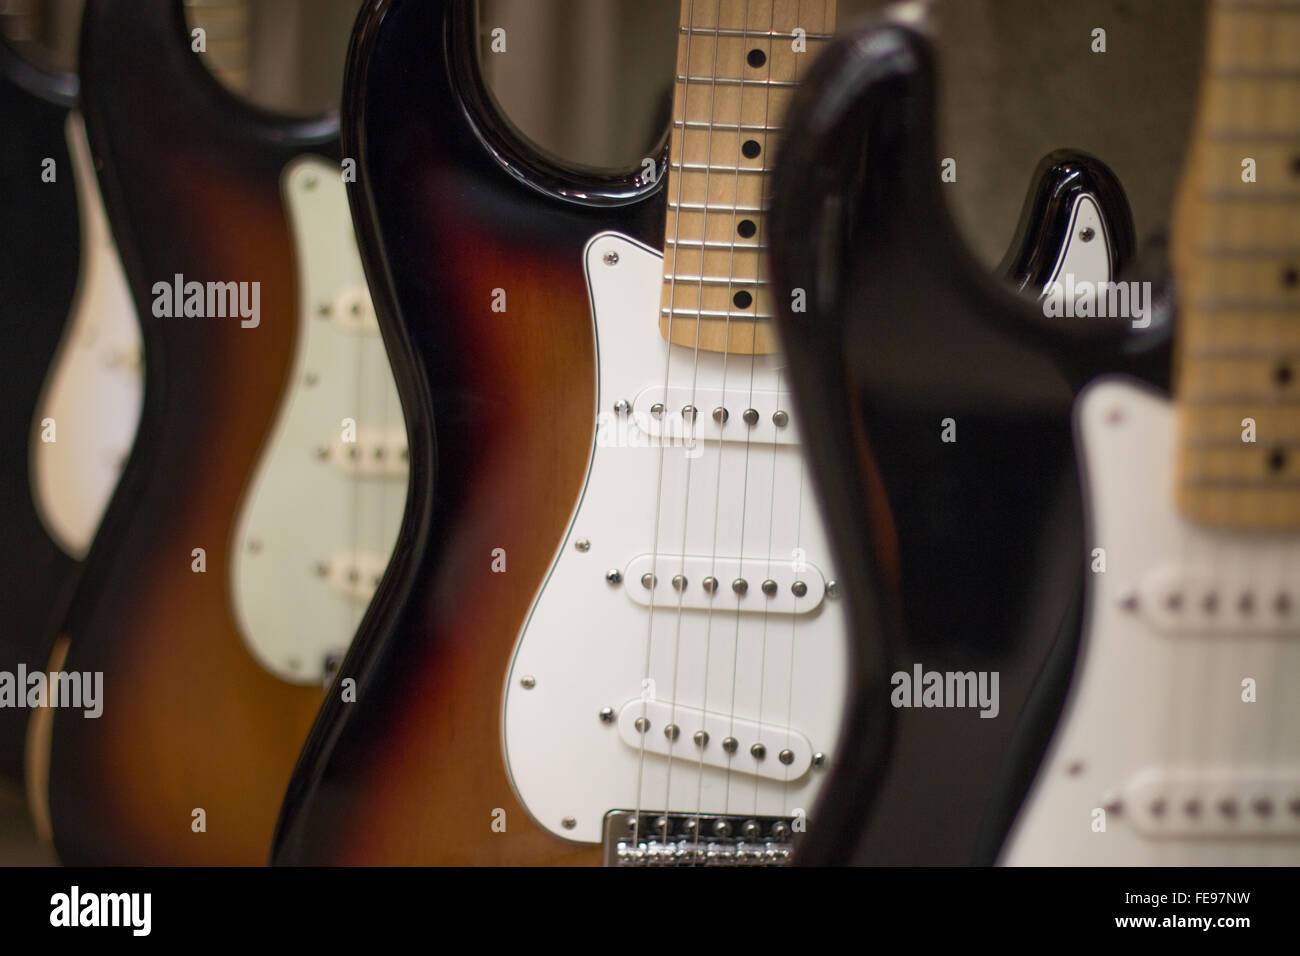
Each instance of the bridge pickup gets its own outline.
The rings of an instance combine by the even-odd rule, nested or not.
[[[824,599],[826,587],[821,572],[805,562],[772,559],[667,555],[654,556],[646,553],[631,560],[623,573],[625,589],[634,602],[649,606],[705,610],[784,614],[806,614],[816,609]]]
[[[1124,788],[1121,815],[1138,831],[1148,837],[1187,839],[1255,838],[1260,839],[1300,839],[1300,768],[1268,769],[1213,767],[1209,768],[1153,768],[1139,774]]]
[[[336,438],[328,450],[328,459],[333,466],[351,477],[364,478],[405,478],[408,470],[408,455],[405,429],[402,425],[383,427],[359,427],[356,432],[356,441],[344,441],[341,436]]]
[[[637,426],[654,440],[661,436],[674,441],[689,437],[706,443],[724,441],[798,446],[799,437],[794,424],[790,393],[765,390],[748,391],[737,388],[725,391],[715,387],[669,386],[666,391],[661,385],[644,389],[634,398],[633,412]],[[683,414],[683,409],[696,408],[693,420],[690,413]]]
[[[625,810],[614,810],[605,815],[603,829],[604,866],[620,867],[701,865],[706,866],[781,866],[789,863],[794,847],[795,828],[791,819],[779,817],[747,817],[739,815],[643,812],[639,814]]]
[[[635,750],[683,761],[686,765],[699,764],[778,781],[794,781],[808,771],[812,760],[812,746],[804,735],[792,729],[735,718],[727,714],[710,712],[658,699],[637,698],[624,704],[619,714],[618,731],[624,743]]]

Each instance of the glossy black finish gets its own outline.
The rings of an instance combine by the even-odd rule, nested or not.
[[[21,58],[0,38],[0,122],[6,139],[0,154],[0,341],[0,511],[0,668],[13,674],[21,663],[31,670],[45,667],[80,565],[52,540],[36,511],[29,469],[37,403],[72,305],[79,270],[80,240],[75,180],[65,133],[65,123],[77,99],[76,77],[46,73]],[[30,708],[0,707],[0,776],[18,781],[22,775],[23,745]],[[57,181],[42,182],[43,160],[54,159]]]
[[[855,635],[852,678],[858,690],[843,733],[857,745],[841,754],[804,846],[804,862],[954,864],[989,861],[986,848],[1000,839],[980,836],[986,813],[1019,800],[1004,768],[1042,753],[1038,738],[1016,738],[1016,725],[1044,668],[1067,674],[1074,655],[1084,560],[1081,509],[1070,422],[1076,388],[1102,370],[1125,370],[1159,383],[1167,379],[1169,328],[1165,311],[1141,334],[1115,320],[1049,319],[1032,300],[991,279],[967,251],[944,203],[934,131],[935,86],[930,45],[920,33],[882,24],[841,39],[823,55],[796,97],[775,178],[771,221],[777,301],[789,302],[793,287],[808,289],[808,310],[779,318],[798,401],[805,419],[827,423],[804,437],[850,604]],[[984,720],[974,708],[894,709],[891,676],[919,664],[927,671],[998,671],[1000,714]],[[1047,700],[1034,702],[1036,721],[1051,726],[1063,699],[1064,681],[1046,680]],[[1034,270],[1041,253],[1009,257],[1009,268]],[[956,423],[956,443],[940,441],[945,418]],[[1049,214],[1059,198],[1048,193],[1036,215]],[[1106,210],[1114,222],[1127,219],[1122,204]]]
[[[1082,195],[1089,195],[1095,198],[1104,215],[1111,276],[1119,276],[1134,257],[1135,238],[1131,213],[1121,185],[1108,167],[1089,155],[1077,150],[1061,149],[1047,155],[1039,163],[1010,248],[999,270],[1011,280],[1016,288],[1032,295],[1039,293],[1051,277],[1061,249],[1069,239],[1075,204]]]

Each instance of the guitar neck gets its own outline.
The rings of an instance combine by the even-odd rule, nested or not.
[[[1221,527],[1266,530],[1300,528],[1300,0],[1213,0],[1210,10],[1199,110],[1176,212],[1174,256],[1180,299],[1176,391],[1180,428],[1175,494],[1178,508],[1189,520]]]
[[[184,0],[188,21],[191,28],[202,27],[207,33],[207,60],[209,68],[228,90],[245,95],[249,91],[250,31],[250,0]]]
[[[776,143],[795,87],[835,28],[836,0],[682,0],[674,97],[669,171],[666,186],[668,202],[660,325],[663,336],[675,344],[702,350],[738,354],[766,354],[777,350],[766,264],[766,191]]]

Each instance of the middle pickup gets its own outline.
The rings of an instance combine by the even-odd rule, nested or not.
[[[806,562],[789,559],[737,558],[733,557],[662,555],[643,554],[632,559],[625,568],[624,585],[629,596],[638,604],[692,609],[760,613],[807,614],[821,605],[827,589],[821,571]]]

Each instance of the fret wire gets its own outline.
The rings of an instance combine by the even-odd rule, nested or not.
[[[728,28],[696,28],[679,26],[679,32],[705,36],[732,37],[738,37],[757,40],[786,39],[793,40],[799,38],[792,32],[787,32],[768,30],[755,30]],[[834,39],[834,33],[804,32],[803,39],[810,41],[829,41]]]
[[[1190,303],[1190,311],[1214,313],[1242,311],[1247,312],[1273,312],[1286,313],[1300,311],[1300,301],[1281,301],[1275,302],[1256,300],[1234,299],[1208,299]]]
[[[1219,10],[1230,14],[1251,12],[1272,13],[1300,13],[1300,4],[1283,0],[1216,0],[1216,6]]]
[[[733,242],[722,240],[696,240],[675,238],[673,239],[665,239],[665,245],[686,248],[727,249],[741,249],[742,251],[763,250],[767,248],[766,244],[757,244],[738,246]]]
[[[1181,398],[1182,402],[1198,406],[1257,406],[1271,409],[1300,407],[1300,395],[1284,395],[1276,392],[1268,393],[1250,393],[1246,392],[1224,393],[1202,392],[1185,393]]]
[[[1293,246],[1236,246],[1217,243],[1202,243],[1197,247],[1198,253],[1201,257],[1230,259],[1235,258],[1267,258],[1288,259],[1300,253],[1300,244]]]
[[[1214,142],[1229,142],[1233,143],[1246,142],[1257,142],[1262,144],[1277,143],[1300,145],[1300,131],[1295,132],[1283,131],[1246,131],[1229,128],[1215,128],[1206,132],[1206,138]]]
[[[670,209],[678,209],[686,211],[752,212],[757,213],[766,212],[766,206],[736,205],[678,202],[670,200],[666,203]]]
[[[711,84],[719,86],[732,86],[786,88],[793,88],[799,85],[795,81],[764,79],[756,79],[721,77],[708,77],[680,74],[676,74],[676,82],[680,84],[692,83],[697,84]]]
[[[1300,80],[1300,69],[1277,67],[1256,67],[1220,66],[1211,68],[1207,71],[1209,75],[1218,80],[1241,81],[1261,80],[1294,82]]]
[[[1259,360],[1294,361],[1300,359],[1300,347],[1293,350],[1268,346],[1239,345],[1235,346],[1217,345],[1197,345],[1184,348],[1184,356],[1202,361],[1236,361]]]
[[[765,167],[747,167],[725,166],[695,163],[682,164],[677,162],[670,162],[670,167],[674,169],[681,169],[687,171],[762,174],[768,171]]]
[[[740,310],[711,310],[677,307],[671,309],[672,315],[683,315],[701,318],[773,319],[775,314],[767,313],[756,313]],[[670,310],[665,307],[660,309],[660,315],[668,316]]]
[[[1256,190],[1243,183],[1243,189],[1219,190],[1208,190],[1201,193],[1201,197],[1204,201],[1217,204],[1246,203],[1300,203],[1300,193],[1289,193],[1273,191]]]
[[[1266,442],[1250,443],[1241,442],[1239,435],[1189,435],[1183,438],[1184,446],[1200,450],[1221,451],[1240,451],[1259,455],[1262,450],[1270,450],[1276,448],[1300,448],[1300,436],[1281,438],[1272,438]]]
[[[771,283],[767,280],[742,276],[705,276],[674,273],[673,276],[665,276],[663,281],[668,282],[675,278],[676,281],[702,283],[707,285],[742,284],[749,286],[766,286]]]
[[[1179,480],[1182,485],[1189,488],[1217,487],[1232,488],[1275,488],[1285,490],[1300,488],[1300,476],[1290,477],[1261,475],[1252,477],[1248,476],[1185,475]]]
[[[699,129],[708,129],[735,130],[765,132],[780,132],[784,130],[783,126],[755,124],[735,124],[693,120],[683,121],[674,120],[671,125],[676,128]]]

